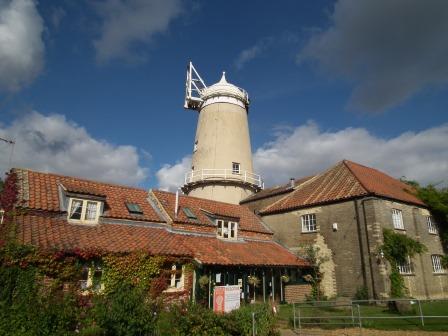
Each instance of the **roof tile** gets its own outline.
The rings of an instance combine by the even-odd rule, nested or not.
[[[369,195],[374,195],[423,206],[426,206],[421,200],[416,197],[414,188],[390,176],[375,169],[371,168],[346,160],[345,159],[321,174],[307,180],[292,192],[284,197],[268,206],[260,212],[263,215],[309,206]]]

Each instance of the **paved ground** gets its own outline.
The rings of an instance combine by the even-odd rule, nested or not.
[[[310,329],[301,333],[295,333],[291,330],[285,329],[280,329],[281,336],[328,336],[369,336],[447,336],[448,332],[440,332],[418,331],[387,331],[368,329],[363,329],[361,334],[359,329],[346,329],[332,330]]]

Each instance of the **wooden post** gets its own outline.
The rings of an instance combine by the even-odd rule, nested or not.
[[[266,283],[265,270],[263,270],[263,302],[266,302]]]
[[[275,300],[275,286],[274,282],[275,278],[274,273],[274,269],[272,269],[272,302],[276,301]]]

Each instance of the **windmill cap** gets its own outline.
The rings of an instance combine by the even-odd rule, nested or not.
[[[248,95],[246,91],[230,83],[226,80],[225,72],[223,72],[222,76],[219,82],[212,85],[204,89],[202,93],[202,98],[204,101],[210,98],[220,96],[227,96],[235,98],[242,101],[247,106],[249,102]]]

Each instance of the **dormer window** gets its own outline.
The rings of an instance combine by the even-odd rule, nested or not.
[[[233,221],[229,221],[221,219],[217,219],[216,221],[217,227],[217,233],[218,237],[226,239],[231,239],[236,240],[237,238],[238,223]]]
[[[77,222],[90,224],[94,224],[98,222],[99,215],[100,209],[100,202],[96,201],[88,200],[84,199],[70,198],[68,210],[68,220],[72,222]]]

